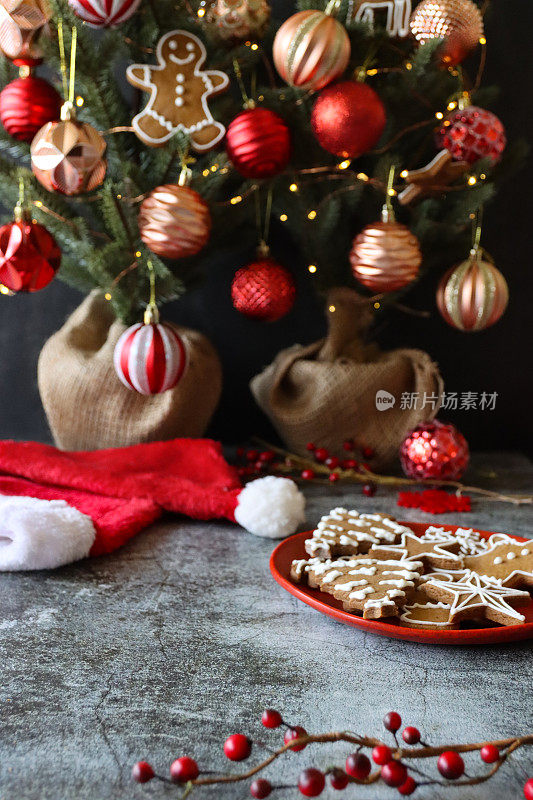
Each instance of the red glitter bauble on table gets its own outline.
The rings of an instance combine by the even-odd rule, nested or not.
[[[28,213],[16,208],[16,220],[0,227],[0,284],[13,292],[36,292],[45,287],[51,282],[59,268],[61,260],[61,252],[54,238],[45,227],[33,221]]]
[[[227,130],[226,144],[228,156],[236,170],[244,177],[250,179],[263,179],[272,177],[283,171],[287,165],[290,157],[290,135],[288,127],[280,116],[267,108],[252,108],[242,112],[232,121]]]
[[[62,102],[61,98],[57,91],[45,80],[30,74],[24,77],[19,77],[4,87],[0,94],[0,121],[9,135],[20,141],[30,142],[36,134],[45,124],[59,119]]]
[[[472,332],[486,329],[497,322],[504,313],[508,303],[509,293],[505,278],[493,264],[482,259],[479,251],[473,251],[468,259],[445,273],[439,284],[436,298],[439,311],[448,324],[462,331]]]
[[[68,0],[69,4],[76,15],[93,27],[116,27],[129,19],[135,13],[142,0]]]
[[[245,316],[262,321],[276,321],[289,312],[293,307],[296,291],[291,273],[273,259],[269,257],[261,257],[237,272],[232,282],[231,293],[234,308]]]
[[[329,152],[341,157],[356,157],[370,150],[382,135],[386,120],[385,108],[378,94],[369,85],[355,81],[349,80],[329,86],[321,92],[314,105],[311,118],[312,129],[320,145]]]
[[[127,388],[132,389],[143,395],[159,394],[176,386],[185,373],[187,362],[187,353],[183,340],[174,328],[166,324],[155,321],[147,322],[145,316],[145,322],[136,324],[128,328],[119,338],[114,351],[114,364],[118,377]]]
[[[436,136],[437,146],[448,150],[455,161],[464,161],[470,163],[474,163],[483,158],[490,158],[493,163],[497,163],[500,159],[506,145],[505,128],[497,116],[491,112],[476,106],[467,106],[466,108],[458,110],[447,117],[442,124]]]
[[[400,448],[400,459],[404,473],[410,478],[417,479],[457,480],[462,476],[469,463],[469,449],[466,440],[454,425],[434,420],[430,422],[420,424],[407,434]]]

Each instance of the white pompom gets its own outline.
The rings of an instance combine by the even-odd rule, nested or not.
[[[283,538],[295,532],[297,528],[305,519],[305,499],[294,482],[288,479],[271,476],[267,476],[251,482],[243,489],[239,496],[235,516],[236,521],[243,527],[255,535],[267,538]]]

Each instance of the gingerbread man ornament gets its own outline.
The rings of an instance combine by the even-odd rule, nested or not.
[[[159,40],[156,52],[158,64],[154,66],[144,65],[130,65],[127,70],[127,79],[134,86],[151,93],[146,107],[131,121],[135,132],[144,143],[150,146],[162,146],[178,131],[189,134],[192,146],[198,151],[206,151],[215,146],[225,135],[225,127],[213,118],[208,105],[208,99],[226,89],[229,83],[228,75],[218,70],[202,70],[206,57],[205,45],[194,35],[184,30],[176,30],[168,33]]]

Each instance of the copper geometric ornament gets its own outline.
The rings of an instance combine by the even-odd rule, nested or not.
[[[69,196],[91,191],[101,184],[106,174],[106,162],[104,156],[106,145],[105,141],[98,131],[88,123],[84,123],[73,118],[54,122],[49,122],[38,131],[31,145],[31,158],[33,171],[40,183],[49,191],[56,191]]]
[[[19,65],[26,64],[30,65],[40,62],[42,54],[37,45],[37,41],[44,27],[53,15],[47,0],[0,0],[0,50],[9,58]]]

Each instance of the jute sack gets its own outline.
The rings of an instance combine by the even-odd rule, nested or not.
[[[188,349],[189,361],[187,371],[175,388],[158,395],[144,396],[126,388],[116,375],[113,364],[114,347],[125,326],[116,319],[111,308],[98,291],[90,294],[67,320],[63,327],[48,340],[41,351],[38,366],[38,381],[41,398],[56,445],[64,450],[83,450],[125,446],[144,442],[182,437],[202,437],[218,403],[222,387],[222,370],[218,356],[209,341],[200,333],[176,326]]]
[[[443,382],[436,365],[425,352],[413,349],[398,349],[383,353],[374,345],[363,345],[362,336],[371,319],[372,311],[369,302],[352,290],[340,288],[332,291],[328,299],[329,329],[326,339],[305,347],[297,345],[279,353],[273,363],[251,381],[250,388],[258,404],[270,419],[289,450],[301,455],[306,454],[306,444],[311,441],[339,456],[343,455],[342,442],[350,438],[375,450],[372,467],[381,468],[397,456],[399,446],[407,432],[421,420],[433,418],[437,413],[443,388]],[[416,408],[402,408],[402,396],[405,392],[416,397]],[[422,408],[424,397],[433,399]]]

